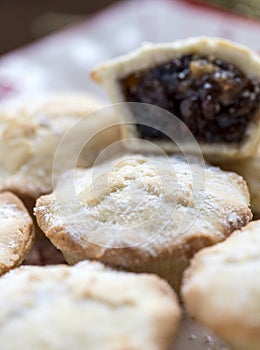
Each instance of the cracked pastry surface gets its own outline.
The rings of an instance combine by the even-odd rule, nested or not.
[[[65,134],[85,115],[104,106],[101,102],[86,94],[74,93],[64,93],[47,96],[38,100],[1,111],[0,116],[0,129],[1,133],[0,146],[0,190],[10,190],[26,200],[32,199],[34,200],[42,194],[49,193],[52,189],[52,175],[54,158],[56,161],[56,174],[67,168],[66,161],[69,153],[73,153],[81,140],[98,134],[83,151],[78,161],[78,166],[90,166],[100,151],[112,142],[119,138],[119,130],[114,128],[98,133],[108,125],[117,121],[113,115],[98,115],[95,121],[91,118],[76,129],[65,147],[61,150],[62,154],[59,159],[55,158],[55,153],[60,142]]]
[[[260,57],[247,48],[219,38],[199,37],[182,40],[167,44],[145,44],[139,49],[126,55],[105,63],[92,72],[92,77],[105,87],[113,102],[138,102],[157,106],[172,113],[187,126],[201,146],[203,153],[209,158],[243,158],[253,153],[255,149],[260,136],[259,126],[260,114]],[[149,140],[157,144],[166,151],[174,151],[175,147],[169,136],[174,138],[178,136],[175,130],[179,126],[172,117],[157,110],[146,112],[140,107],[130,104],[121,106],[124,120],[134,124],[127,124],[122,128],[125,136],[133,136]],[[138,149],[140,142],[129,140],[128,144],[130,148]],[[183,148],[189,151],[194,151],[184,138]],[[157,127],[162,125],[164,133]]]
[[[196,254],[185,274],[184,281],[182,288],[182,293],[187,310],[197,321],[210,328],[227,341],[237,350],[258,350],[260,347],[260,310],[259,306],[260,294],[260,282],[259,278],[260,272],[260,220],[249,223],[240,231],[236,231],[224,242],[212,247],[204,249]]]
[[[165,278],[178,290],[183,271],[192,255],[199,249],[223,240],[234,230],[243,226],[251,219],[248,190],[243,179],[236,174],[222,171],[218,168],[200,164],[196,157],[188,163],[180,155],[167,158],[160,156],[146,156],[130,154],[95,166],[89,169],[78,169],[64,173],[52,194],[40,197],[37,201],[35,211],[38,224],[45,234],[57,248],[61,250],[66,260],[71,264],[84,259],[98,260],[109,265],[135,271],[154,272]]]
[[[0,195],[0,275],[21,264],[31,250],[34,240],[34,229],[32,220],[29,214],[20,199],[10,192],[2,192]]]
[[[115,271],[105,267],[101,263],[85,261],[72,267],[61,265],[41,267],[31,266],[24,266],[12,271],[0,279],[0,340],[7,350],[29,349],[68,350],[74,349],[81,350],[85,349],[92,350],[169,350],[177,329],[181,312],[175,294],[166,282],[154,275],[138,274]]]

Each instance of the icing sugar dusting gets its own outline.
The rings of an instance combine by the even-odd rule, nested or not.
[[[54,193],[48,196],[43,206],[38,206],[38,210],[47,226],[63,226],[74,240],[79,241],[82,245],[87,245],[89,241],[101,245],[109,244],[119,246],[133,245],[148,242],[150,253],[157,247],[164,246],[166,250],[173,244],[181,244],[183,237],[201,233],[210,237],[215,241],[220,241],[231,231],[244,225],[250,218],[250,210],[248,204],[247,194],[242,191],[240,183],[235,176],[210,166],[201,169],[197,162],[186,165],[180,157],[172,157],[168,163],[160,157],[150,157],[127,155],[126,156],[91,169],[71,171],[65,174],[60,181]],[[197,189],[192,176],[198,177],[204,174],[205,178],[205,186]],[[238,191],[240,196],[235,196]]]
[[[17,235],[16,237],[17,231],[17,227],[19,227],[20,219],[19,215],[23,215],[21,216],[24,217],[24,213],[23,211],[19,211],[16,205],[14,204],[8,203],[4,203],[0,205],[0,215],[1,219],[0,224],[0,248],[4,249],[8,248],[12,249],[16,247],[17,245]],[[4,255],[5,251],[1,250],[1,254]]]

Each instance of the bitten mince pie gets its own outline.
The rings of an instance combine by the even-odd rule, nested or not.
[[[232,231],[245,225],[252,217],[249,207],[249,196],[246,184],[242,178],[234,173],[224,172],[218,168],[207,165],[203,167],[196,158],[188,164],[182,156],[173,156],[168,159],[162,156],[146,156],[129,154],[100,164],[88,169],[76,169],[65,173],[60,179],[53,193],[37,199],[35,212],[38,224],[45,234],[62,253],[69,265],[85,259],[98,260],[109,265],[136,272],[149,272],[156,273],[170,282],[178,290],[184,269],[195,252],[202,248],[224,240]],[[200,184],[193,181],[204,177],[205,182]]]
[[[182,288],[182,292],[187,310],[198,322],[211,329],[218,335],[222,337],[231,345],[233,350],[260,350],[260,344],[260,233],[260,221],[253,221],[247,225],[240,231],[236,231],[224,242],[202,250],[195,256],[185,274],[184,282]]]
[[[178,327],[181,312],[175,294],[168,284],[157,276],[152,275],[128,273],[111,270],[99,263],[86,261],[72,267],[60,265],[42,267],[30,266],[24,266],[16,269],[7,274],[0,279],[0,342],[3,349],[10,350],[26,349],[49,350],[148,350],[166,350],[170,349]]]
[[[21,264],[31,250],[34,240],[34,229],[32,220],[29,214],[20,199],[10,192],[2,192],[0,195],[0,275]]]
[[[197,37],[165,44],[146,44],[136,51],[108,62],[92,72],[92,77],[105,87],[113,102],[138,102],[157,106],[172,113],[187,126],[199,143],[204,155],[212,159],[232,157],[242,158],[252,154],[259,140],[260,132],[259,124],[260,116],[259,108],[260,100],[260,60],[259,56],[243,46],[218,38]],[[158,145],[164,150],[170,152],[176,150],[176,146],[169,138],[175,138],[177,125],[174,118],[166,116],[157,111],[145,113],[144,109],[138,108],[133,104],[126,104],[121,106],[123,121],[133,123],[123,125],[123,133],[125,137],[149,140]],[[140,141],[129,139],[128,148],[140,149]],[[194,147],[183,139],[183,150],[194,152]],[[157,128],[163,125],[163,131]],[[150,147],[147,143],[141,147]]]

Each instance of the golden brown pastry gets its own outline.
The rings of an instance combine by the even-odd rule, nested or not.
[[[0,193],[0,275],[21,264],[31,250],[34,240],[34,229],[31,217],[30,216],[23,204],[15,195],[9,192]]]
[[[61,250],[68,263],[72,264],[85,259],[99,260],[106,264],[133,271],[157,273],[168,280],[178,290],[183,271],[192,256],[197,250],[225,239],[232,231],[245,225],[251,218],[247,186],[242,178],[236,174],[222,171],[218,168],[201,164],[196,157],[188,163],[182,156],[165,157],[161,156],[127,155],[98,165],[92,168],[71,170],[63,175],[53,193],[41,197],[37,200],[35,213],[39,226],[56,247]]]
[[[167,152],[177,151],[176,145],[168,137],[182,144],[182,150],[188,152],[196,152],[186,129],[180,125],[179,119],[188,127],[198,142],[204,155],[211,160],[231,158],[244,158],[253,153],[259,140],[260,134],[259,122],[260,118],[259,106],[260,100],[260,59],[258,55],[245,47],[220,38],[196,37],[169,43],[157,44],[147,43],[137,50],[103,64],[92,72],[93,79],[102,84],[113,102],[138,102],[158,106],[171,113],[163,113],[161,109],[141,106],[131,103],[121,105],[122,120],[129,123],[122,126],[124,137],[138,139],[129,139],[128,148],[140,151],[140,147],[150,149],[150,143],[141,143],[142,139],[151,141]],[[177,115],[175,119],[172,114]]]
[[[218,334],[232,345],[232,349],[239,350],[256,350],[260,349],[260,262],[260,221],[253,221],[246,226],[240,231],[236,231],[224,242],[209,248],[201,250],[193,259],[191,265],[185,273],[184,282],[182,288],[182,294],[188,311],[195,319]]]
[[[41,267],[31,266],[24,266],[13,271],[0,279],[0,341],[3,348],[7,350],[29,349],[46,350],[69,350],[73,349],[82,350],[170,350],[180,319],[180,309],[173,291],[166,282],[153,275],[137,274],[114,271],[98,263],[85,261],[73,267],[61,265]]]

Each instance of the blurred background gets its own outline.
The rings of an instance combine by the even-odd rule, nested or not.
[[[92,15],[114,3],[119,2],[124,2],[125,0],[57,0],[0,0],[0,55],[40,38],[65,26],[75,23]],[[260,18],[260,0],[211,0],[191,1],[188,2],[200,4],[201,3],[221,9],[225,9],[247,17],[255,18]],[[137,0],[141,3],[144,0]],[[157,0],[159,3],[161,0]],[[180,1],[185,2],[185,0]]]
[[[116,2],[116,0],[58,0],[0,0],[0,55],[17,47],[21,46],[63,27],[78,21]]]

